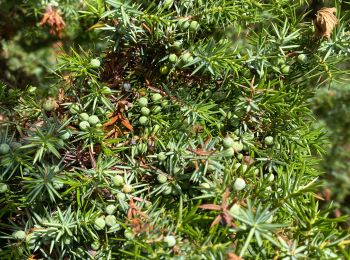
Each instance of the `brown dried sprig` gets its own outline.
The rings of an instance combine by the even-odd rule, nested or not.
[[[224,193],[222,197],[222,201],[221,205],[211,204],[205,204],[198,207],[200,208],[210,210],[212,210],[221,211],[219,215],[215,218],[211,225],[211,227],[215,226],[216,224],[221,223],[224,225],[234,227],[235,225],[233,222],[233,218],[229,212],[229,209],[232,207],[233,203],[229,204],[228,201],[230,194],[230,192],[228,188],[227,188]]]
[[[329,39],[332,32],[334,28],[338,23],[338,21],[335,15],[336,11],[336,8],[321,8],[316,14],[316,18],[314,19],[315,35],[318,37],[325,38]]]
[[[64,28],[65,28],[65,23],[63,19],[60,14],[60,10],[56,9],[49,5],[46,9],[44,14],[43,17],[40,22],[40,26],[45,26],[43,25],[48,24],[50,27],[50,33],[53,35],[57,35],[58,37],[62,37],[62,33]]]

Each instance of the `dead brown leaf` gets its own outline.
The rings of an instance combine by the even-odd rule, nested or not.
[[[334,28],[338,23],[338,21],[335,15],[336,11],[336,8],[322,8],[316,13],[316,17],[314,20],[314,26],[316,31],[315,33],[317,37],[325,38],[329,39],[332,32]]]
[[[233,253],[228,253],[227,256],[226,260],[242,260],[244,259],[240,257]]]
[[[56,9],[49,5],[46,9],[44,14],[40,22],[40,26],[45,26],[43,25],[48,24],[50,28],[50,33],[53,35],[57,35],[58,37],[62,37],[62,33],[64,28],[65,28],[65,23],[63,19],[60,14],[60,10]]]

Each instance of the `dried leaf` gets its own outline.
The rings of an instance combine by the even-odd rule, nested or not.
[[[60,14],[60,11],[55,9],[51,6],[49,5],[46,9],[44,14],[43,17],[40,22],[40,26],[45,26],[43,25],[48,24],[50,27],[50,33],[53,35],[57,35],[58,37],[62,37],[62,33],[64,28],[65,28],[65,23],[63,20],[63,19]]]
[[[226,260],[244,260],[242,258],[233,253],[228,253],[227,256]]]
[[[329,39],[332,32],[334,28],[338,23],[338,21],[335,15],[336,11],[336,8],[322,8],[316,13],[316,17],[314,20],[314,26],[316,31],[315,33],[317,37],[320,37]]]

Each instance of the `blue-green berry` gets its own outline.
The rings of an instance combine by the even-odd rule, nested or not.
[[[245,181],[243,181],[245,180],[241,178],[237,178],[234,183],[234,189],[238,191],[240,191],[244,189],[246,185]]]

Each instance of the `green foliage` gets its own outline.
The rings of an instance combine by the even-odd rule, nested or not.
[[[55,72],[55,82],[49,87],[10,88],[6,83],[1,85],[0,106],[5,108],[2,113],[1,143],[6,145],[0,155],[0,177],[3,184],[0,213],[2,234],[0,256],[18,259],[33,256],[50,259],[223,259],[234,254],[245,259],[349,258],[348,233],[339,227],[346,217],[331,218],[332,204],[320,209],[318,191],[320,187],[318,165],[326,147],[325,130],[316,124],[310,105],[316,90],[340,79],[346,71],[337,67],[349,53],[346,14],[329,40],[315,38],[312,24],[301,12],[307,8],[307,1],[119,1],[115,0],[97,1],[88,0],[79,11],[84,21],[90,21],[90,27],[103,32],[94,44],[108,47],[103,54],[98,55],[87,46],[71,48],[60,57]],[[68,1],[61,1],[73,9],[74,4]],[[9,94],[18,102],[8,100]]]

